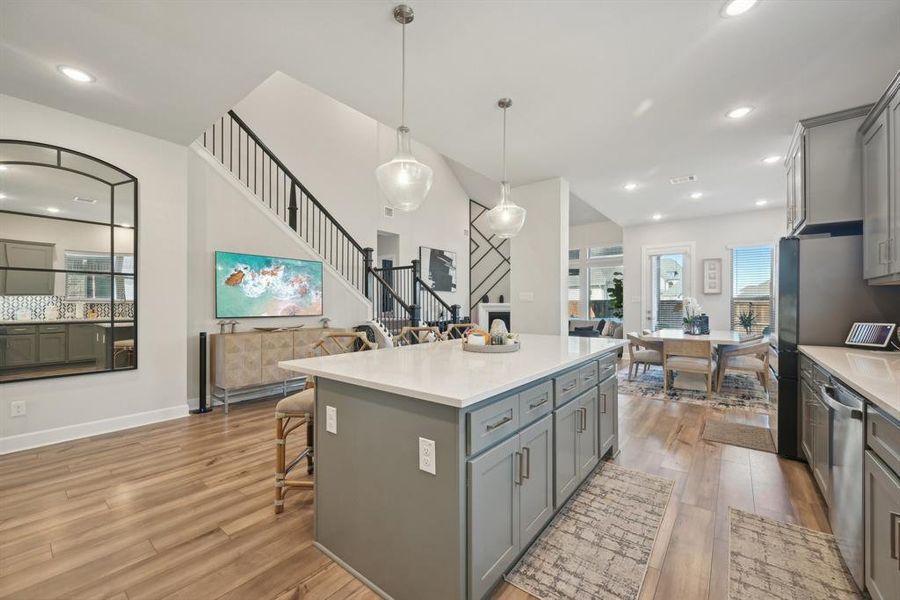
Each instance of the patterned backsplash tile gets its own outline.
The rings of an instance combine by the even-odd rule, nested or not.
[[[17,311],[24,308],[31,312],[31,319],[48,319],[52,316],[52,312],[48,315],[48,309],[55,308],[58,313],[57,319],[84,319],[88,317],[89,311],[93,310],[98,318],[110,318],[110,302],[91,303],[87,302],[76,302],[66,301],[64,297],[43,295],[29,296],[0,296],[0,320],[10,320],[15,319]],[[134,318],[134,307],[133,302],[115,302],[115,318],[125,320]]]

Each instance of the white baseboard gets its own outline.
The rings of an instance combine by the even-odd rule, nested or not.
[[[118,431],[188,416],[188,407],[186,403],[181,405],[117,417],[29,433],[0,438],[0,455],[72,440]]]

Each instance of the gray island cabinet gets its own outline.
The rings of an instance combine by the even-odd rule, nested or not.
[[[486,598],[604,455],[618,453],[616,359],[622,340],[522,334],[520,352],[490,355],[464,352],[459,341],[416,345],[375,351],[281,362],[280,367],[316,377],[315,453],[315,545],[388,599],[475,599]]]

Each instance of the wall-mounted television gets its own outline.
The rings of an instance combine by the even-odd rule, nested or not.
[[[323,266],[321,261],[315,261],[220,251],[215,252],[216,300],[216,318],[319,316],[323,314]]]

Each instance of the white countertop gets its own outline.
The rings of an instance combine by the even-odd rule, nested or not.
[[[900,353],[840,347],[809,346],[801,345],[799,350],[826,370],[894,418],[900,421]]]
[[[399,394],[432,402],[463,408],[623,346],[624,340],[608,338],[592,338],[523,334],[519,337],[523,348],[517,352],[504,354],[486,354],[463,351],[460,341],[449,341],[279,362],[281,368],[311,375]]]

